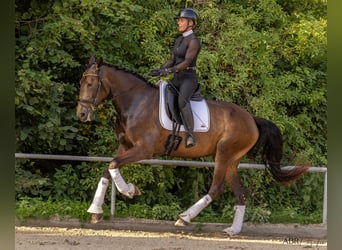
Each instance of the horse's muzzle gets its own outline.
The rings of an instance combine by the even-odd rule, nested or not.
[[[76,114],[79,120],[83,122],[85,122],[94,120],[95,116],[95,112],[89,107],[84,106],[79,104],[77,107],[77,111]]]

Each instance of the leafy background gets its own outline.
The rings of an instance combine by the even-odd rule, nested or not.
[[[106,62],[135,71],[153,82],[146,73],[159,66],[169,57],[171,48],[178,33],[174,17],[183,7],[194,7],[198,12],[200,17],[197,33],[202,43],[202,49],[198,59],[198,73],[205,97],[209,99],[231,101],[243,107],[253,114],[273,121],[279,126],[284,136],[284,164],[301,164],[327,167],[327,0],[260,0],[186,1],[125,0],[119,1],[97,0],[23,0],[15,2],[15,110],[16,152],[102,156],[111,156],[115,154],[118,143],[109,121],[117,114],[108,101],[99,107],[96,121],[92,123],[82,124],[76,119],[75,112],[78,96],[78,82],[90,56],[103,57]],[[95,189],[106,164],[17,159],[15,166],[16,207],[17,217],[71,216],[87,220],[86,208],[91,201]],[[207,192],[210,186],[212,170],[162,166],[152,167],[135,164],[130,164],[121,170],[125,179],[138,185],[144,194],[130,201],[118,195],[117,215],[164,219],[175,219],[178,213],[186,208]],[[277,186],[265,172],[240,170],[240,175],[249,193],[246,220],[254,222],[288,222],[321,223],[324,175],[310,173],[292,186]],[[201,213],[197,220],[229,222],[232,218],[234,199],[232,192],[228,191]],[[211,160],[209,157],[197,160]]]

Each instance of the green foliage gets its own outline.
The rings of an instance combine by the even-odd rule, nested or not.
[[[93,192],[94,186],[94,179],[87,177],[91,174],[93,177],[96,173],[96,171],[92,171],[87,164],[83,163],[84,164],[73,166],[70,164],[63,165],[57,169],[52,178],[52,183],[53,189],[51,190],[52,196],[58,199],[86,200],[88,199],[89,195]]]
[[[90,56],[103,57],[106,62],[137,71],[144,75],[151,69],[161,66],[170,55],[170,50],[178,33],[174,17],[182,7],[193,7],[197,9],[200,17],[197,33],[202,43],[202,49],[198,59],[198,73],[205,97],[210,99],[231,101],[243,107],[253,114],[271,120],[279,126],[284,136],[284,164],[327,165],[327,9],[327,1],[320,0],[290,1],[268,0],[179,1],[125,0],[121,1],[99,0],[60,0],[56,1],[26,0],[16,1],[15,20],[16,49],[15,58],[15,114],[16,152],[107,156],[114,155],[119,143],[109,122],[116,119],[117,113],[108,101],[99,107],[96,120],[89,124],[79,123],[74,115],[78,97],[78,81]],[[51,161],[29,161],[17,160],[15,167],[17,210],[23,215],[26,206],[29,214],[42,213],[36,207],[45,205],[46,215],[54,213],[53,206],[66,202],[70,208],[74,201],[81,218],[85,218],[85,201],[90,201],[106,164]],[[192,204],[209,191],[213,170],[176,167],[148,166],[129,164],[121,170],[126,181],[139,185],[143,195],[133,200],[118,195],[118,215],[165,219],[173,219],[178,212]],[[283,187],[275,185],[270,177],[259,171],[240,171],[242,180],[249,192],[246,216],[248,221],[273,222],[286,220],[286,212],[291,212],[288,221],[299,219],[302,223],[320,221],[323,178],[318,174],[309,174],[293,186]],[[231,221],[233,214],[234,198],[230,189],[202,213],[198,220],[216,220]],[[61,205],[62,214],[74,213]]]
[[[30,198],[26,197],[17,201],[16,206],[16,215],[18,219],[23,220],[31,218],[52,218],[52,217],[61,219],[72,218],[77,218],[82,221],[86,221],[90,218],[87,212],[86,212],[88,204],[84,202],[76,201],[65,200],[61,201],[50,199],[44,200],[40,198]]]
[[[22,168],[18,162],[16,162],[15,165],[15,188],[16,198],[19,198],[23,196],[25,197],[26,195],[31,196],[48,196],[51,194],[50,189],[51,184],[50,186],[49,178],[45,177],[42,177],[39,172],[39,170],[32,171],[28,170]],[[28,164],[29,166],[34,168],[35,164],[32,162]]]

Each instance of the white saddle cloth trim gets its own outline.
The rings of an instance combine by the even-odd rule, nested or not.
[[[209,130],[210,126],[210,115],[208,107],[206,100],[203,99],[202,101],[190,101],[194,119],[194,132],[206,132]],[[165,88],[168,83],[162,80],[159,80],[158,83],[160,90],[159,116],[160,124],[161,122],[162,127],[168,130],[172,130],[172,122],[168,116],[166,112],[165,98],[164,94],[165,92]],[[181,124],[180,131],[185,131],[183,124],[182,126]]]

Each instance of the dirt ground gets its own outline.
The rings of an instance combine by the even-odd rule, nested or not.
[[[81,223],[74,221],[36,221],[16,222],[15,235],[15,250],[90,250],[122,249],[161,250],[183,250],[194,249],[198,250],[217,249],[250,249],[257,250],[308,249],[318,249],[323,250],[327,249],[326,230],[326,226],[320,225],[303,226],[295,225],[245,225],[243,231],[239,236],[230,237],[225,233],[220,230],[222,226],[228,226],[219,224],[196,224],[192,227],[180,229],[173,226],[173,222],[141,220],[137,219],[115,219],[117,220],[102,223],[95,225]]]

